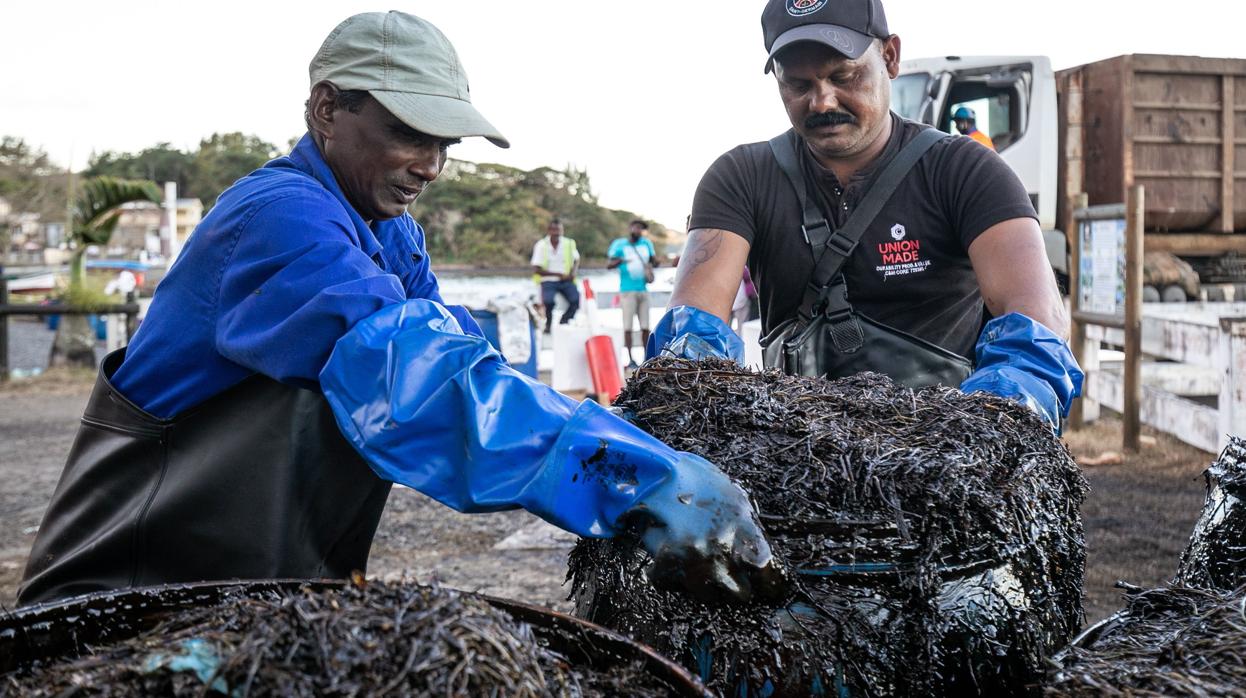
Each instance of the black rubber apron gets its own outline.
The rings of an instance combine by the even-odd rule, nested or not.
[[[122,349],[104,359],[65,468],[35,540],[18,598],[21,606],[94,591],[190,581],[278,578],[347,578],[353,570],[364,571],[370,547],[392,483],[379,479],[342,436],[324,396],[256,375],[174,418],[161,420],[139,409],[112,387],[109,378],[125,357]]]
[[[796,317],[779,324],[761,340],[765,367],[777,368],[790,375],[837,378],[865,371],[879,372],[908,387],[917,388],[939,384],[956,387],[972,372],[972,364],[965,357],[876,321],[856,311],[849,302],[842,268],[854,251],[866,229],[923,154],[947,134],[934,129],[923,130],[888,163],[843,227],[835,231],[808,194],[796,150],[803,147],[793,129],[770,140],[771,149],[795,190],[802,209],[802,233],[815,259],[815,268]]]

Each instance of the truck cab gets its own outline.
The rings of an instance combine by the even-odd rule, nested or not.
[[[905,118],[931,125],[949,133],[957,133],[952,116],[961,106],[975,111],[977,128],[991,138],[999,154],[1018,176],[1026,188],[1038,214],[1052,265],[1058,274],[1067,277],[1067,243],[1064,233],[1056,229],[1058,148],[1058,133],[1055,77],[1048,58],[1043,56],[949,56],[902,61],[900,74],[892,83],[892,109]]]

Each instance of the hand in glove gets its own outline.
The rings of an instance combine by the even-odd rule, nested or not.
[[[727,600],[741,602],[753,597],[772,599],[782,595],[787,585],[783,572],[774,560],[746,494],[713,464],[693,454],[681,453],[671,477],[623,515],[623,522],[644,527],[642,541],[654,560],[649,572],[650,581],[659,588],[688,590],[703,601]]]
[[[1080,395],[1084,376],[1065,341],[1043,325],[1019,313],[1010,313],[989,321],[981,333],[976,349],[977,368],[961,385],[962,392],[971,393],[981,391],[1012,399],[1032,409],[1058,430],[1061,417],[1067,416],[1072,399]]]
[[[692,306],[677,306],[668,310],[652,333],[646,346],[646,359],[661,355],[698,360],[712,357],[729,359],[744,364],[744,345],[742,340],[729,326],[716,316]]]

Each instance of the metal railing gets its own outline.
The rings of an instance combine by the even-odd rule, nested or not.
[[[53,305],[9,304],[7,280],[0,278],[0,382],[10,378],[8,318],[12,316],[35,316],[39,317],[71,315],[123,315],[125,319],[125,331],[127,343],[136,330],[140,307],[131,294],[125,303],[102,306],[91,309],[79,309]]]

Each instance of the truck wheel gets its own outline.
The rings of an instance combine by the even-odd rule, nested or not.
[[[1161,302],[1161,295],[1158,289],[1150,284],[1143,287],[1143,302]]]
[[[1165,287],[1161,293],[1162,302],[1169,303],[1184,303],[1188,300],[1185,291],[1179,286],[1174,284]]]

